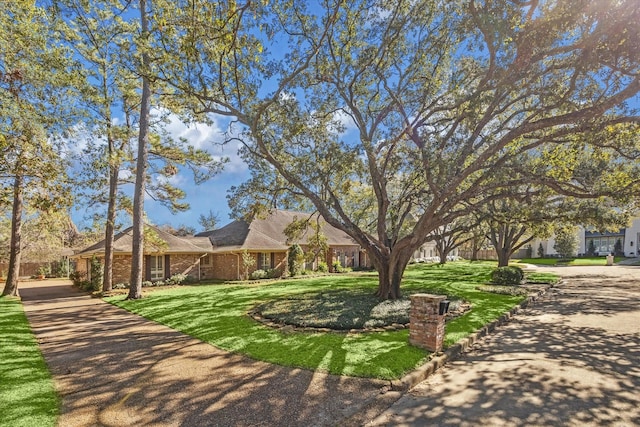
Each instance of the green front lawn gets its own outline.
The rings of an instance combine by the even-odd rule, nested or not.
[[[55,426],[59,411],[59,400],[55,392],[52,379],[42,356],[39,350],[37,342],[30,328],[20,302],[17,298],[5,297],[0,298],[0,426],[22,426],[26,427],[39,426]]]
[[[560,260],[562,265],[579,266],[587,266],[606,265],[606,257],[586,257],[584,258],[574,258],[566,262],[566,260],[561,260],[557,258],[529,258],[514,260],[513,261],[518,263],[540,265],[549,265],[553,266],[557,265]],[[614,257],[614,262],[618,262],[625,259],[625,257]]]
[[[373,293],[377,285],[377,273],[353,273],[305,279],[281,280],[260,284],[238,284],[189,286],[150,292],[142,300],[128,301],[121,296],[107,298],[107,301],[150,319],[166,325],[223,349],[247,355],[255,359],[282,365],[329,372],[334,374],[392,379],[401,377],[425,361],[429,353],[408,344],[408,330],[360,333],[330,332],[299,332],[274,329],[257,322],[246,314],[257,305],[278,299],[304,294],[352,289],[357,294],[364,290]],[[446,329],[445,346],[451,345],[498,318],[522,300],[523,296],[500,295],[479,291],[476,287],[487,282],[495,263],[479,262],[455,262],[444,266],[419,264],[411,266],[406,271],[402,286],[406,293],[416,291],[451,295],[469,301],[473,308],[464,315],[448,323]]]

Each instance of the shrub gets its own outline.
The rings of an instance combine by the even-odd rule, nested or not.
[[[321,260],[318,264],[317,271],[320,272],[324,273],[328,272],[328,266],[326,262],[322,261]]]
[[[520,285],[524,277],[524,273],[522,269],[518,267],[512,266],[508,266],[504,267],[500,267],[494,270],[491,277],[492,283],[502,285]]]
[[[173,275],[168,279],[165,282],[166,285],[180,285],[187,280],[188,276],[185,274],[177,273]]]
[[[112,289],[127,289],[129,288],[129,284],[127,283],[117,283],[112,286]],[[144,283],[143,281],[143,285],[144,287]]]
[[[57,277],[61,278],[68,277],[69,273],[69,271],[67,263],[63,261],[62,261],[58,263],[55,273],[56,277]]]
[[[39,267],[37,271],[37,275],[42,276],[46,276],[50,274],[51,273],[50,266],[48,265],[43,265]]]
[[[270,269],[266,270],[267,278],[277,278],[281,277],[281,273],[279,269],[275,268]]]
[[[264,270],[259,269],[252,272],[249,277],[252,280],[264,279],[268,278],[268,273]]]
[[[153,287],[154,285],[154,283],[150,281],[143,281],[142,283],[142,287]]]
[[[81,287],[81,283],[85,281],[86,275],[84,272],[74,271],[69,276],[70,280],[72,280],[74,286],[82,288]]]
[[[332,265],[333,267],[333,271],[337,273],[347,273],[352,271],[353,270],[349,267],[343,267],[340,262],[339,260],[335,260]]]

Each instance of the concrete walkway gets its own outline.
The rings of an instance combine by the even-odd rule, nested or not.
[[[640,426],[640,267],[616,266],[612,267],[582,267],[540,268],[540,271],[553,271],[565,277],[563,284],[550,290],[544,298],[479,343],[472,351],[421,383],[367,425],[376,426]]]
[[[334,376],[272,365],[223,351],[166,327],[147,320],[77,291],[67,282],[47,281],[20,283],[25,310],[62,398],[62,413],[59,426],[313,426],[337,425],[344,417],[351,417],[376,399],[385,383],[380,381]]]

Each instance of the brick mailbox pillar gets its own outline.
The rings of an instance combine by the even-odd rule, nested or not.
[[[439,304],[447,298],[443,295],[421,294],[415,294],[411,296],[409,341],[412,345],[426,349],[432,352],[438,352],[442,351],[445,329],[445,315],[439,315]]]

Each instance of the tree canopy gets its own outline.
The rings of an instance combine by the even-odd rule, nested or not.
[[[594,148],[596,134],[626,128],[637,132],[637,95],[640,89],[638,53],[640,6],[635,0],[571,0],[560,2],[480,1],[327,1],[314,8],[300,2],[238,3],[218,4],[192,0],[178,2],[178,12],[165,15],[157,29],[170,60],[162,62],[159,77],[171,84],[194,113],[214,113],[235,118],[246,153],[268,164],[296,192],[308,199],[330,224],[345,231],[366,249],[379,273],[379,297],[398,298],[401,276],[413,251],[437,228],[491,200],[498,199],[518,185],[532,182],[578,198],[589,197],[608,189],[575,183],[580,171],[567,161],[559,175],[557,165],[542,159],[573,144]],[[374,225],[357,222],[349,198],[352,185],[370,187],[374,200]],[[621,149],[611,140],[606,164],[613,169],[620,188],[628,188],[637,175],[619,160]],[[534,169],[519,168],[521,158],[539,161]]]
[[[53,136],[66,129],[77,112],[75,108],[77,74],[75,72],[77,64],[72,61],[65,46],[60,43],[56,23],[52,21],[46,11],[29,1],[16,1],[11,4],[0,2],[0,180],[3,189],[0,204],[11,203],[11,227],[9,268],[3,295],[16,295],[21,254],[24,245],[22,241],[23,210],[50,212],[67,208],[70,200],[64,160]]]
[[[569,164],[560,176],[548,161],[526,171],[518,167],[521,158],[541,159],[556,147],[593,143],[588,139],[599,132],[637,124],[637,113],[628,103],[640,90],[636,49],[640,39],[635,23],[640,16],[640,6],[634,1],[515,2],[353,1],[322,2],[321,7],[309,7],[304,3],[277,2],[215,5],[204,1],[181,1],[177,11],[163,15],[155,29],[166,55],[158,74],[196,114],[214,113],[235,118],[247,154],[268,165],[295,192],[308,199],[329,223],[345,231],[367,250],[380,275],[379,297],[397,298],[401,276],[412,253],[432,231],[523,183],[532,181],[576,197],[589,197],[602,189],[574,184],[577,170]],[[349,197],[353,184],[370,188],[374,199],[375,223],[362,224],[356,220]],[[616,179],[629,185],[632,175],[620,165]]]

